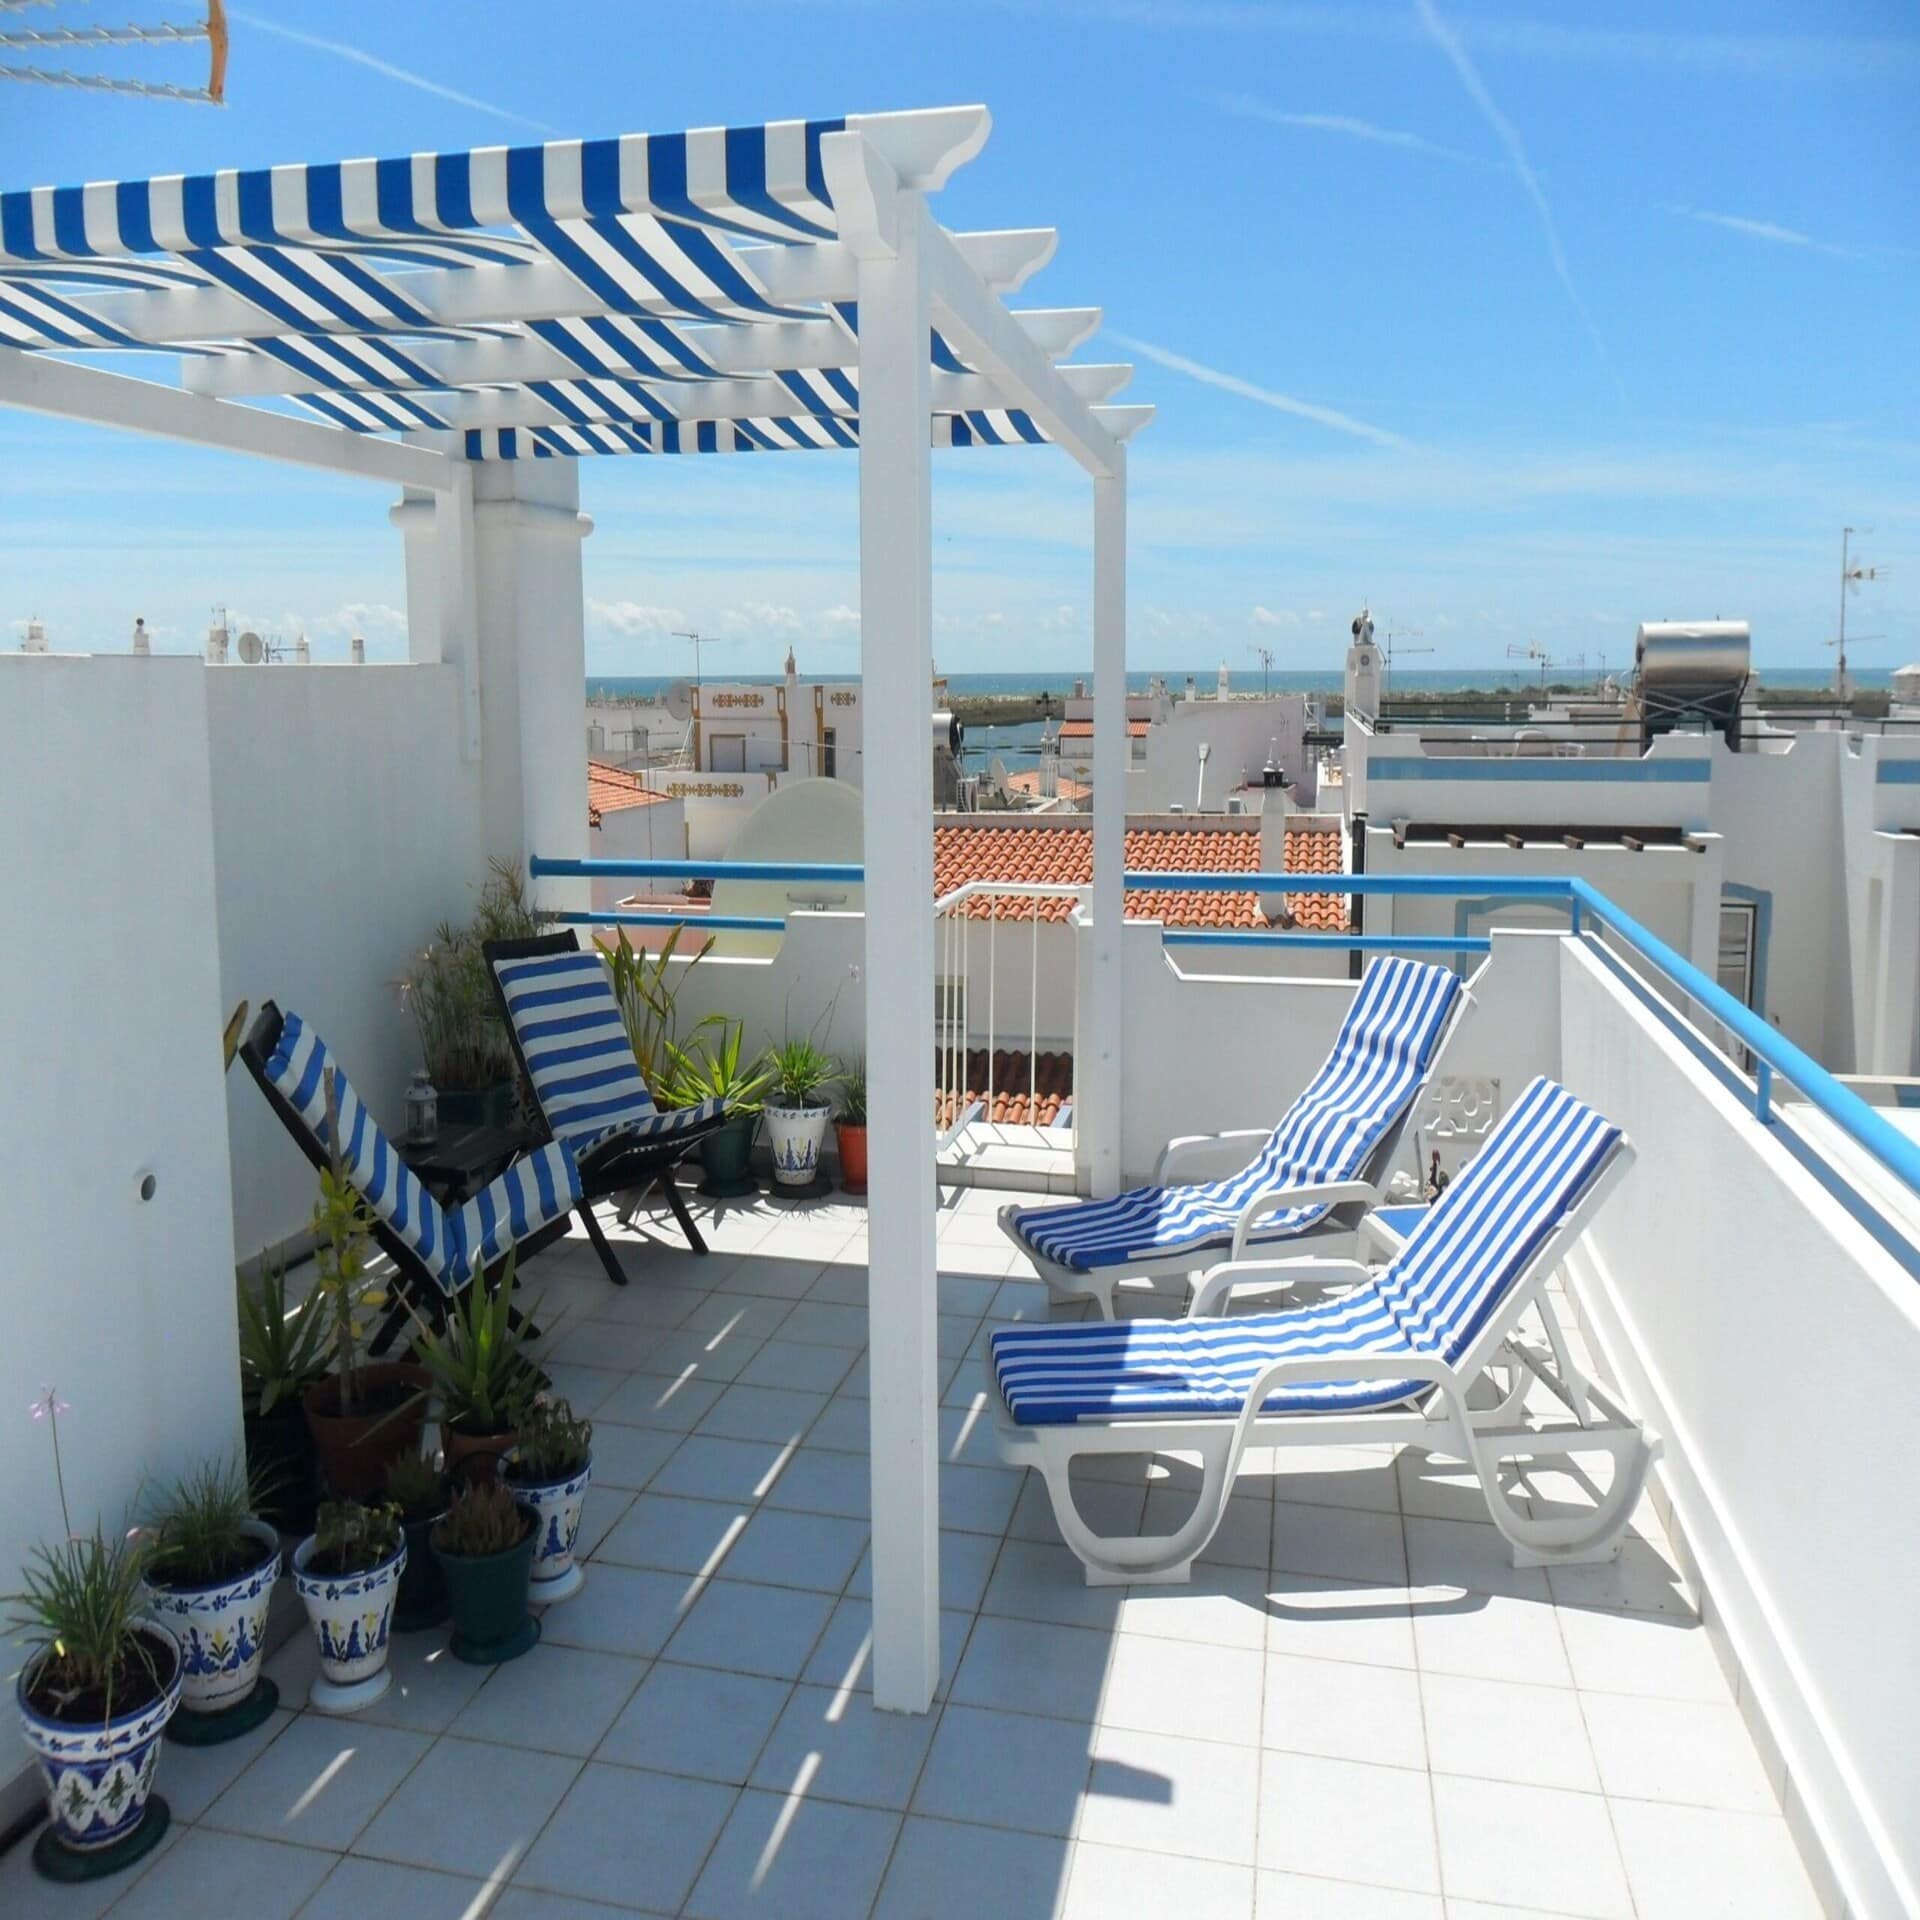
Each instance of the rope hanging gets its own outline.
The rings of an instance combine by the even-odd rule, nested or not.
[[[172,44],[205,40],[210,48],[209,83],[201,88],[0,62],[0,79],[202,104],[224,104],[224,85],[229,39],[223,0],[208,0],[207,20],[192,26],[164,23],[118,27],[62,27],[0,31],[0,50],[11,51]],[[0,0],[0,16],[24,11],[29,5],[52,6],[59,0]]]

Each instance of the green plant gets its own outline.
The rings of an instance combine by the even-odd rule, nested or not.
[[[41,1706],[66,1719],[111,1719],[116,1694],[122,1698],[144,1678],[149,1691],[162,1684],[151,1643],[136,1630],[144,1603],[143,1582],[150,1555],[149,1541],[137,1532],[108,1542],[97,1522],[90,1536],[75,1535],[68,1509],[59,1449],[58,1418],[67,1409],[50,1387],[33,1403],[32,1417],[49,1421],[64,1539],[58,1547],[35,1547],[22,1570],[20,1590],[0,1596],[6,1609],[5,1628],[26,1640],[35,1669],[31,1691]]]
[[[778,1047],[770,1048],[765,1058],[771,1074],[778,1103],[784,1106],[802,1107],[820,1104],[828,1090],[839,1082],[841,1071],[839,1060],[826,1052],[809,1036],[785,1039]]]
[[[676,965],[676,954],[685,925],[675,927],[657,954],[632,946],[623,927],[614,946],[600,951],[640,1073],[657,1100],[669,1097],[671,1065],[678,1038],[677,998],[689,972],[714,946],[710,934],[686,962]]]
[[[590,1459],[593,1429],[591,1421],[575,1416],[567,1399],[542,1396],[535,1400],[520,1421],[516,1456],[508,1465],[509,1476],[525,1483],[546,1483],[566,1479],[581,1470]]]
[[[369,1505],[351,1501],[322,1503],[316,1518],[313,1550],[307,1563],[309,1571],[337,1577],[370,1571],[397,1553],[402,1539],[402,1519],[399,1507],[386,1502]]]
[[[316,1290],[290,1305],[284,1264],[268,1262],[263,1255],[257,1289],[238,1282],[239,1350],[243,1391],[259,1415],[270,1415],[281,1403],[295,1401],[306,1386],[325,1372],[328,1337],[324,1297]]]
[[[384,1297],[366,1269],[374,1222],[347,1173],[339,1148],[340,1123],[335,1072],[330,1066],[323,1072],[323,1096],[326,1115],[328,1163],[319,1173],[319,1195],[313,1215],[315,1276],[312,1292],[321,1301],[340,1382],[340,1412],[351,1415],[361,1397],[359,1344],[366,1310],[382,1303]]]
[[[462,928],[443,921],[402,982],[402,997],[416,1024],[427,1073],[438,1089],[451,1092],[480,1092],[514,1076],[513,1054],[483,950],[489,940],[527,937],[540,931],[540,919],[526,899],[524,875],[512,864],[495,860],[471,922]]]
[[[510,1249],[491,1286],[483,1269],[477,1270],[469,1286],[448,1305],[443,1329],[437,1329],[408,1302],[417,1330],[414,1351],[430,1372],[441,1399],[443,1417],[466,1432],[483,1436],[512,1430],[537,1387],[537,1375],[523,1352],[530,1318],[515,1324],[512,1302],[515,1276],[515,1256]]]
[[[433,1462],[421,1454],[409,1453],[398,1457],[387,1466],[384,1487],[388,1500],[398,1508],[404,1521],[414,1522],[436,1516],[445,1509],[447,1502],[446,1480]]]
[[[525,1539],[533,1523],[532,1516],[518,1504],[511,1488],[498,1480],[470,1485],[457,1491],[445,1515],[435,1524],[429,1539],[444,1554],[472,1558],[487,1557],[507,1552]]]
[[[212,1460],[167,1487],[149,1529],[151,1576],[165,1584],[178,1587],[203,1587],[233,1579],[261,1561],[264,1547],[250,1525],[263,1488],[250,1483],[246,1470],[235,1461]]]
[[[685,1050],[676,1043],[668,1043],[664,1090],[666,1104],[683,1107],[714,1099],[723,1100],[732,1115],[754,1115],[761,1110],[766,1090],[773,1080],[772,1068],[762,1059],[741,1065],[744,1024],[715,1015],[700,1024],[718,1029],[718,1041],[696,1035],[694,1046]]]
[[[864,1127],[867,1123],[867,1086],[864,1059],[857,1059],[848,1063],[840,1077],[840,1102],[838,1118],[845,1125]]]

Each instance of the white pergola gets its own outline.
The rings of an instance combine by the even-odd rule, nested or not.
[[[1118,1187],[1125,756],[1126,444],[1153,410],[1105,405],[1131,369],[1059,363],[1100,324],[1097,309],[1011,311],[1003,302],[1053,255],[1052,230],[951,233],[933,219],[927,197],[985,145],[991,118],[979,106],[0,193],[0,350],[0,403],[399,484],[408,550],[411,656],[463,665],[469,753],[515,755],[504,836],[525,852],[572,853],[580,841],[578,685],[584,684],[577,544],[568,551],[573,580],[567,647],[516,673],[527,603],[496,590],[488,543],[584,532],[571,456],[858,448],[865,734],[866,990],[871,1129],[870,1304],[875,1699],[883,1708],[926,1711],[939,1667],[932,818],[925,732],[931,681],[931,448],[1055,443],[1091,475],[1095,694],[1093,949],[1077,1100],[1096,1193]],[[177,386],[85,364],[86,357],[161,353],[178,362]],[[490,658],[515,692],[479,701]]]

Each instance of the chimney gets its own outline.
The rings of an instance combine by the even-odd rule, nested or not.
[[[144,657],[150,655],[150,638],[142,617],[137,617],[132,636],[132,651],[134,655]]]
[[[355,665],[364,665],[366,661],[365,641],[363,636],[357,633],[350,638],[350,653],[351,663]]]
[[[26,625],[23,650],[28,653],[45,655],[49,650],[45,627],[38,618],[30,618]]]

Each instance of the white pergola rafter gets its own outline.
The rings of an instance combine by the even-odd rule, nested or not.
[[[932,665],[931,449],[1056,442],[1092,479],[1096,770],[1090,966],[1076,1081],[1083,1174],[1095,1193],[1115,1190],[1119,1165],[1127,444],[1153,410],[1106,404],[1130,369],[1057,364],[1098,328],[1095,309],[1012,312],[1003,302],[1053,257],[1051,229],[950,234],[926,199],[983,146],[991,123],[982,106],[0,194],[0,402],[401,482],[411,655],[460,668],[465,751],[481,762],[482,839],[523,853],[584,846],[577,686],[585,676],[577,458],[592,455],[852,448],[859,459],[871,1243],[885,1267],[869,1291],[875,1703],[890,1710],[926,1711],[939,1670],[937,1297],[934,1241],[932,820],[925,731]],[[66,356],[147,349],[178,357],[182,387],[74,364]],[[292,418],[289,402],[336,424]]]

